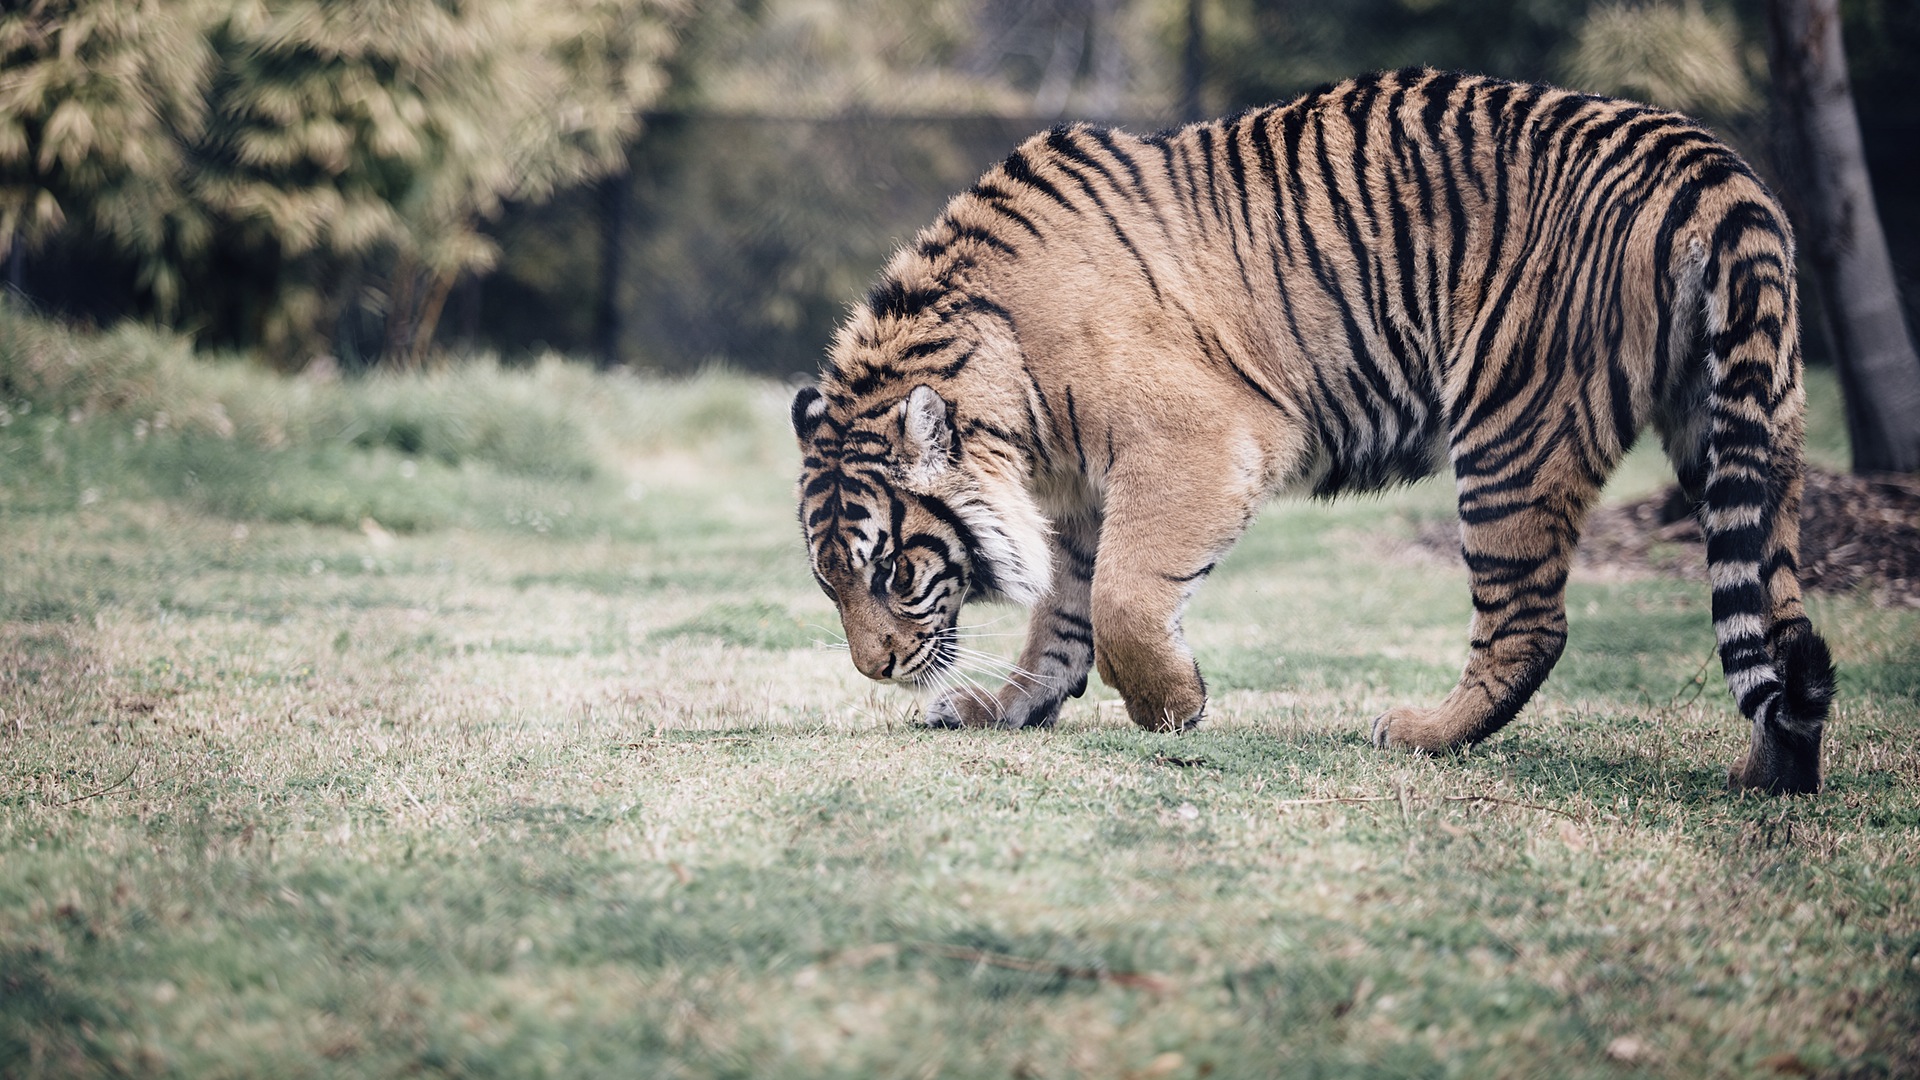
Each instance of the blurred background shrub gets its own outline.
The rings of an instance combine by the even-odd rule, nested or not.
[[[349,379],[324,366],[290,378],[236,353],[197,352],[183,334],[127,323],[102,332],[80,329],[24,311],[16,301],[0,303],[0,514],[93,505],[111,496],[174,498],[237,520],[291,521],[404,532],[448,526],[519,528],[562,535],[627,534],[655,527],[624,469],[635,457],[674,448],[712,459],[771,463],[788,445],[784,391],[764,379],[712,369],[673,380],[636,372],[603,373],[552,354],[513,366],[484,355],[423,370],[373,370]]]

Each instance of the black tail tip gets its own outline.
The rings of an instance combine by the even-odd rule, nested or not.
[[[1820,636],[1809,631],[1785,637],[1777,646],[1776,657],[1785,684],[1788,709],[1795,720],[1802,724],[1825,723],[1836,689],[1836,669],[1828,646]]]

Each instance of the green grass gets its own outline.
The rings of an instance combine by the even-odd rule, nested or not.
[[[1920,1067],[1920,614],[1823,596],[1812,607],[1844,670],[1822,796],[1781,800],[1728,796],[1722,780],[1746,735],[1713,666],[1705,586],[1644,576],[1574,577],[1567,655],[1533,706],[1475,752],[1437,759],[1374,752],[1363,736],[1378,710],[1443,695],[1462,661],[1469,608],[1462,569],[1414,552],[1406,538],[1449,504],[1437,484],[1330,506],[1275,504],[1199,595],[1187,626],[1217,695],[1206,728],[1183,737],[1140,733],[1098,684],[1047,733],[919,732],[909,695],[864,682],[830,642],[838,623],[806,573],[790,501],[794,469],[781,388],[716,374],[678,383],[477,365],[377,383],[308,383],[200,361],[154,335],[77,336],[14,318],[0,333],[0,930],[0,1076],[1649,1076],[1910,1075]],[[1656,484],[1658,457],[1635,456],[1620,491]]]

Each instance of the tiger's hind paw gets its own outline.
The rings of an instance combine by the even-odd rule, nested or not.
[[[1773,746],[1763,746],[1759,752],[1750,749],[1746,757],[1729,769],[1727,781],[1728,791],[1736,793],[1751,791],[1764,795],[1817,794],[1822,786],[1817,736],[1809,748],[1804,745],[1793,747],[1796,753]]]

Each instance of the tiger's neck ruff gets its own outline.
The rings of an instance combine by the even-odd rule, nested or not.
[[[1722,667],[1755,736],[1734,782],[1774,790],[1817,789],[1819,736],[1832,692],[1831,660],[1805,618],[1794,568],[1802,412],[1791,237],[1776,204],[1738,157],[1684,117],[1624,102],[1429,70],[1358,78],[1276,107],[1144,138],[1078,124],[1035,136],[959,197],[901,253],[837,337],[819,385],[797,396],[792,417],[804,451],[800,509],[815,573],[840,610],[856,665],[870,676],[941,689],[926,714],[930,724],[1048,724],[1096,667],[1142,726],[1178,731],[1201,719],[1206,687],[1179,630],[1184,603],[1272,494],[1375,489],[1453,466],[1475,608],[1466,673],[1438,708],[1395,708],[1375,721],[1376,742],[1435,751],[1478,741],[1513,719],[1565,645],[1564,582],[1585,509],[1644,424],[1657,427],[1684,483],[1703,499]],[[1027,644],[1005,687],[990,692],[964,675],[969,654],[955,622],[963,602],[998,594],[1033,608]]]

